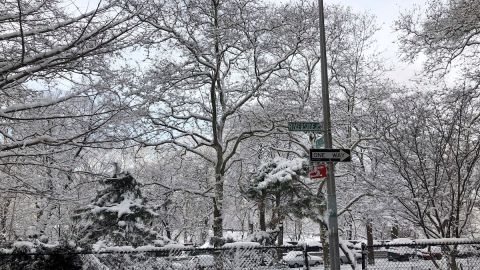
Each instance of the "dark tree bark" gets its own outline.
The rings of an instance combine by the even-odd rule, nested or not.
[[[374,250],[372,246],[373,244],[373,224],[371,219],[368,219],[366,224],[367,242],[367,246],[369,246],[367,250],[368,252],[368,264],[375,264],[374,254]]]

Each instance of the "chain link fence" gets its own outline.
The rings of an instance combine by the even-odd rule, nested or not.
[[[402,270],[431,270],[435,269],[448,270],[469,270],[480,269],[480,241],[476,240],[458,239],[444,239],[442,240],[412,240],[407,243],[402,243],[384,244],[368,246],[364,245],[362,247],[363,260],[362,269],[377,270],[397,269]]]
[[[46,253],[0,254],[0,270],[9,270],[70,269],[95,270],[127,269],[158,270],[184,270],[255,269],[287,269],[291,267],[301,267],[306,264],[318,266],[323,263],[320,257],[309,254],[301,247],[290,246],[280,247],[263,247],[255,246],[253,247],[218,248],[155,248],[151,250],[133,251],[123,251],[121,247],[114,251],[100,252],[79,252],[50,254]]]
[[[256,246],[241,246],[235,247],[211,248],[153,248],[134,249],[130,247],[116,247],[96,252],[65,252],[45,253],[47,252],[0,253],[0,270],[68,270],[121,270],[125,269],[160,270],[249,270],[306,269],[317,270],[324,269],[323,254],[321,249],[312,252],[307,247],[297,246],[270,247]],[[360,249],[354,249],[351,245],[349,250],[342,251],[340,259],[342,264],[341,270],[354,269],[385,270],[389,269],[410,270],[431,270],[435,269],[454,270],[467,270],[480,269],[480,240],[456,240],[447,241],[431,240],[412,240],[408,243],[383,244],[370,246],[362,245]],[[350,258],[355,258],[354,263]]]

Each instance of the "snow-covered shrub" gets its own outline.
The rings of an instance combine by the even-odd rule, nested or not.
[[[105,188],[99,191],[95,199],[87,206],[77,210],[73,218],[78,224],[78,243],[83,247],[90,247],[99,241],[108,246],[131,246],[136,247],[150,244],[160,246],[167,244],[169,240],[163,237],[156,231],[153,228],[154,219],[158,216],[151,207],[147,206],[146,202],[142,195],[138,184],[132,176],[128,173],[123,173],[103,181]]]
[[[18,241],[8,244],[0,249],[0,266],[4,266],[8,269],[15,270],[26,270],[49,269],[61,269],[78,270],[82,269],[82,262],[77,254],[73,254],[75,247],[66,243],[58,244],[48,244],[37,240],[31,241]]]
[[[323,196],[318,196],[314,190],[318,189],[318,182],[313,181],[307,177],[309,170],[309,159],[301,158],[288,159],[280,157],[277,157],[261,164],[252,172],[249,183],[243,189],[245,196],[257,205],[259,216],[260,231],[268,232],[269,230],[270,235],[262,234],[252,236],[252,240],[267,245],[273,245],[275,237],[282,234],[282,222],[286,216],[294,216],[300,218],[307,217],[317,222],[321,215],[321,209],[325,209],[325,201]],[[267,213],[271,212],[271,219],[267,221]]]
[[[271,245],[275,240],[278,234],[278,231],[266,230],[268,231],[259,231],[255,232],[248,237],[247,240],[252,242],[256,242],[261,244],[264,245]]]

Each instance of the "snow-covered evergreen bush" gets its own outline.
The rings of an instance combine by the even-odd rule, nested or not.
[[[67,243],[55,244],[50,244],[34,239],[35,240],[23,241],[17,241],[0,248],[0,269],[23,270],[52,269],[61,269],[78,270],[82,269],[82,262],[80,258],[77,254],[73,254],[75,251],[75,246]]]
[[[155,217],[158,216],[151,207],[147,206],[138,184],[132,176],[128,173],[122,173],[111,178],[108,178],[103,181],[105,188],[99,191],[95,199],[87,206],[76,211],[73,219],[78,222],[77,240],[79,245],[89,247],[98,242],[108,246],[138,246],[151,245],[162,246],[169,241],[158,234],[152,227]]]
[[[269,243],[279,231],[279,227],[284,217],[291,214],[299,218],[307,217],[312,219],[318,221],[320,214],[320,209],[325,202],[323,196],[318,196],[317,193],[319,182],[310,180],[307,176],[309,170],[309,160],[302,158],[287,159],[278,157],[261,164],[252,174],[250,184],[244,189],[245,196],[253,201],[257,202],[259,210],[259,223],[267,223],[265,219],[267,211],[273,211],[272,219],[268,222],[268,226],[260,224],[260,227],[266,227],[261,231],[270,232],[268,238],[265,233],[261,233],[257,236],[252,236],[256,241]]]
[[[301,189],[301,182],[306,176],[309,170],[309,164],[307,159],[297,158],[291,160],[278,157],[260,165],[253,173],[250,185],[246,190],[248,197],[253,198],[258,197],[262,191],[266,191],[268,193],[288,193],[294,190]]]

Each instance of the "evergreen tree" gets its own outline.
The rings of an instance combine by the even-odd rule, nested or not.
[[[283,237],[283,232],[281,226],[286,215],[292,214],[300,218],[307,217],[319,222],[319,209],[324,203],[323,196],[319,197],[315,194],[318,184],[312,181],[306,176],[309,170],[309,163],[307,159],[298,158],[291,160],[278,157],[268,162],[260,165],[252,175],[250,185],[245,189],[245,193],[248,198],[256,201],[259,212],[260,231],[267,231],[267,224],[265,218],[269,201],[271,202],[272,213],[272,217],[268,225],[269,229],[277,231],[279,243]]]
[[[121,246],[125,245],[138,246],[151,244],[164,245],[167,240],[160,236],[152,227],[155,217],[159,215],[154,212],[152,208],[147,206],[136,181],[129,173],[123,173],[103,181],[105,188],[99,192],[91,204],[84,208],[77,210],[73,218],[79,224],[78,233],[80,245],[91,245],[101,240],[106,246]]]

